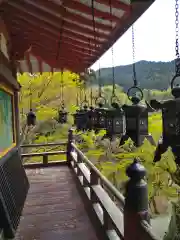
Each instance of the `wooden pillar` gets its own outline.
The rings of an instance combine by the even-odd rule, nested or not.
[[[19,115],[19,102],[18,95],[18,91],[15,91],[14,96],[14,106],[15,122],[16,134],[16,138],[17,146],[19,146],[20,142],[20,124],[19,120],[20,122]]]
[[[135,159],[133,163],[127,168],[126,173],[129,178],[129,181],[127,182],[126,189],[125,198],[124,219],[124,240],[141,240],[142,238],[141,234],[142,230],[140,222],[143,220],[145,220],[149,222],[148,203],[148,193],[147,184],[144,179],[146,172],[145,168],[139,163],[137,159]]]
[[[68,136],[67,151],[67,161],[69,168],[71,165],[71,153],[73,149],[72,145],[73,139],[73,129],[69,129]]]

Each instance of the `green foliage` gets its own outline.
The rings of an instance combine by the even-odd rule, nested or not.
[[[176,202],[178,203],[172,203],[172,214],[168,230],[168,233],[164,236],[163,240],[175,240],[180,239],[180,202]]]

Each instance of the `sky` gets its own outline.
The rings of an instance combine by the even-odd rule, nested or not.
[[[145,60],[154,61],[172,61],[175,57],[175,0],[156,0],[148,10],[136,21],[134,25],[135,37],[135,61]],[[114,66],[124,65],[131,64],[133,60],[132,57],[132,27],[113,45],[114,55]],[[110,49],[91,67],[96,71],[99,67],[99,62],[101,67],[112,67],[112,54]]]

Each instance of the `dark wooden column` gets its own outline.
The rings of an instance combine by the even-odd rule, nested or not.
[[[19,98],[20,84],[18,84],[17,77],[17,76],[16,59],[15,54],[13,50],[14,49],[11,49],[10,54],[10,65],[13,78],[16,83],[18,87],[19,88],[14,88],[14,111],[15,123],[16,139],[17,147],[19,147],[20,143],[20,127],[19,110]]]
[[[16,137],[16,141],[18,147],[20,143],[20,126],[19,111],[19,105],[18,107],[19,103],[19,100],[18,91],[15,91],[14,94],[14,106],[15,114],[14,112],[15,118],[15,125]]]

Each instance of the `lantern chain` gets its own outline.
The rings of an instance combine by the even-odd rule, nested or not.
[[[92,86],[91,79],[91,75],[89,75],[90,77],[91,90],[90,91],[90,103],[92,107],[93,104],[93,97]],[[91,57],[91,39],[89,39],[89,53]],[[91,72],[88,73],[91,74]]]
[[[86,84],[84,79],[83,89],[84,91],[84,101],[87,102],[86,88]]]
[[[103,96],[102,95],[101,82],[101,70],[100,66],[101,68],[100,63],[100,59],[99,61],[99,68],[98,75],[98,79],[99,91],[98,89],[99,93],[99,97]]]
[[[79,88],[78,90],[79,87],[77,79],[75,80],[76,82],[76,87],[77,91],[76,96],[76,104],[78,107],[79,103]]]
[[[93,24],[94,38],[94,44],[96,47],[96,30],[95,21],[94,6],[94,0],[91,0],[92,5],[91,9],[92,7],[92,18]],[[101,81],[101,76],[100,65],[99,67],[99,74],[98,79],[99,91],[98,89],[99,93],[98,92],[99,96],[100,98],[102,96]]]
[[[176,67],[176,75],[180,75],[180,61],[179,46],[179,0],[175,0],[175,33],[176,31],[175,38],[175,45],[176,59],[175,63]]]
[[[61,98],[61,104],[63,108],[64,106],[64,81],[63,76],[64,78],[63,73],[64,75],[63,70],[62,68],[61,73],[61,80],[60,84]]]
[[[112,97],[115,97],[115,92],[116,88],[115,81],[115,75],[114,60],[114,50],[112,45],[111,49],[112,61],[112,76],[113,84]],[[111,30],[113,30],[113,26],[112,15],[112,0],[109,0],[110,11],[111,23]]]
[[[135,38],[134,29],[134,25],[132,25],[132,49],[133,63],[133,78],[134,86],[137,86],[136,69],[135,60]]]
[[[30,82],[30,109],[32,109],[32,82]]]

